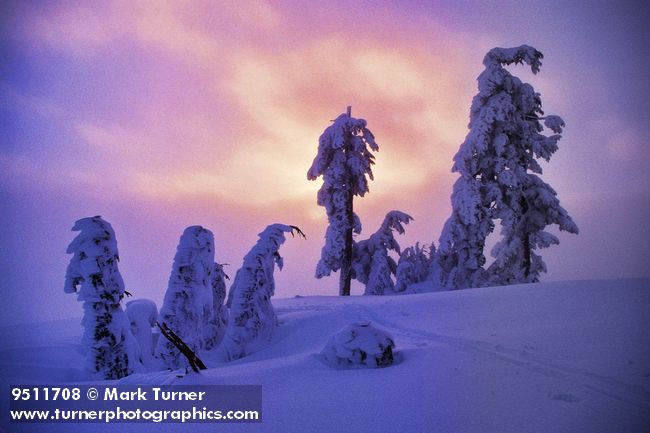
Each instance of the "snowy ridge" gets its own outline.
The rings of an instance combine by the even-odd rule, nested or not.
[[[262,384],[264,392],[264,423],[256,425],[201,426],[201,431],[320,432],[527,432],[642,433],[650,423],[650,355],[646,340],[649,324],[650,280],[587,281],[535,284],[387,297],[303,297],[273,301],[279,324],[269,346],[244,358],[228,363],[207,359],[208,371],[176,378],[177,371],[137,374],[121,379],[121,383],[176,384]],[[63,372],[75,364],[72,353],[75,349],[60,328],[71,324],[61,323],[49,343],[44,339],[31,349],[15,335],[6,338],[7,331],[15,334],[16,328],[2,330],[4,346],[0,358],[5,380],[14,383],[46,383],[81,380]],[[329,338],[350,323],[365,321],[393,336],[398,363],[386,368],[367,370],[335,370],[324,363],[319,355]],[[124,431],[124,425],[102,426],[47,425],[50,432]],[[169,425],[138,427],[138,431],[187,431],[187,426]],[[68,332],[80,334],[80,328],[74,325]]]

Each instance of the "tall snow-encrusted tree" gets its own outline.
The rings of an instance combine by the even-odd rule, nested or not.
[[[366,285],[364,295],[383,295],[393,291],[394,287],[393,277],[396,273],[398,263],[389,255],[389,251],[393,251],[400,255],[400,247],[394,236],[394,231],[402,235],[405,231],[403,224],[408,224],[413,218],[407,214],[398,210],[389,211],[379,229],[367,239],[355,243],[353,250],[353,271],[355,279]]]
[[[579,229],[561,206],[554,190],[540,179],[542,169],[537,159],[548,160],[557,149],[564,122],[560,117],[552,115],[544,116],[540,95],[528,84],[513,76],[504,66],[526,63],[535,75],[541,67],[542,53],[529,46],[524,45],[514,48],[495,48],[488,52],[483,61],[485,69],[478,78],[479,92],[474,98],[470,115],[470,131],[456,156],[453,170],[460,173],[460,188],[454,190],[456,201],[452,196],[452,206],[460,218],[450,218],[441,239],[440,263],[447,285],[456,288],[489,284],[507,284],[536,281],[545,268],[543,261],[533,251],[559,242],[556,237],[544,231],[546,225],[557,224],[561,230],[577,233]],[[483,266],[485,261],[483,254],[485,239],[493,230],[495,220],[500,220],[502,239],[492,251],[495,261],[486,272]],[[467,232],[473,237],[474,247],[465,258],[457,252],[469,238]],[[544,135],[544,125],[552,131],[552,135]]]
[[[134,371],[137,361],[137,343],[130,331],[130,321],[120,305],[125,293],[124,284],[118,268],[119,256],[114,232],[110,224],[98,216],[79,219],[71,230],[80,232],[67,248],[67,253],[73,255],[67,269],[64,289],[65,293],[77,293],[79,300],[83,302],[84,315],[82,321],[84,329],[82,341],[87,348],[86,369],[99,378],[111,380],[125,377]]]
[[[510,101],[504,101],[507,120],[496,126],[494,140],[497,165],[493,173],[502,198],[495,203],[494,216],[500,220],[502,238],[492,251],[495,261],[487,270],[490,284],[509,284],[529,282],[537,282],[541,273],[547,271],[541,256],[534,251],[559,243],[559,238],[543,230],[549,225],[556,224],[560,230],[578,234],[578,227],[560,204],[555,191],[538,176],[542,174],[542,169],[538,161],[541,158],[548,162],[557,150],[564,122],[558,115],[544,115],[540,95],[529,85],[512,76],[504,69],[503,65],[524,62],[531,66],[533,73],[539,72],[542,54],[531,47],[523,46],[513,49],[495,48],[488,53],[484,62],[486,68],[484,81],[488,81],[490,89],[499,86],[507,90],[511,97]],[[552,135],[544,135],[544,126],[551,130]]]
[[[276,264],[281,271],[283,264],[283,259],[279,253],[279,248],[285,241],[285,233],[297,233],[304,237],[304,233],[297,227],[283,224],[273,224],[266,227],[264,231],[260,233],[258,241],[244,258],[242,266],[236,273],[235,278],[228,295],[227,305],[230,309],[230,314],[225,334],[219,349],[223,354],[225,361],[231,361],[241,358],[253,352],[261,345],[270,340],[277,324],[276,316],[270,299],[274,295],[275,285],[273,273]]]
[[[224,302],[227,296],[226,283],[226,279],[230,279],[223,269],[224,264],[215,263],[213,273],[211,286],[213,294],[213,316],[205,340],[205,349],[209,350],[217,346],[223,338],[226,328],[228,320],[228,310]]]
[[[432,261],[436,253],[435,245],[433,244],[429,247],[416,243],[415,245],[405,248],[400,255],[397,265],[395,279],[396,277],[395,287],[394,291],[398,293],[404,292],[408,286],[422,282],[428,279],[431,271]]]
[[[353,231],[360,234],[361,226],[359,219],[353,211],[353,196],[365,196],[368,191],[368,178],[373,179],[371,167],[374,163],[374,155],[370,152],[379,150],[372,133],[366,126],[366,120],[352,118],[349,106],[348,111],[337,117],[332,125],[325,129],[319,139],[318,152],[307,175],[309,180],[314,180],[319,176],[323,175],[323,184],[318,193],[317,202],[326,209],[329,224],[325,236],[325,242],[316,271],[317,278],[330,275],[330,273],[340,270],[340,280],[339,289],[340,295],[350,295],[353,240]]]
[[[214,257],[214,238],[212,232],[200,226],[190,226],[184,230],[177,248],[167,289],[159,316],[159,321],[166,324],[171,330],[183,340],[192,351],[196,353],[206,347],[206,340],[210,340],[210,323],[213,319],[213,274],[215,266]],[[168,368],[178,368],[185,365],[185,359],[173,343],[164,338],[159,338],[157,345],[156,352]]]

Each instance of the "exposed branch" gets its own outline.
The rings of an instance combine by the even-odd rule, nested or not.
[[[306,239],[306,235],[305,234],[299,227],[292,225],[288,226],[291,227],[292,231],[291,232],[292,237],[295,237],[294,232],[294,231],[299,235]]]
[[[193,371],[198,372],[207,368],[200,358],[192,351],[182,339],[169,328],[167,324],[163,322],[162,325],[160,323],[156,322],[157,327],[159,328],[163,336],[169,340],[187,359]]]

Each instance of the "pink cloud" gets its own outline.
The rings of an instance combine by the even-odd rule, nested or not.
[[[152,198],[213,197],[229,202],[248,201],[264,206],[287,199],[296,201],[302,207],[312,207],[318,182],[306,182],[305,173],[315,153],[319,134],[336,115],[352,103],[354,116],[366,117],[380,144],[372,191],[373,197],[390,199],[393,191],[416,191],[438,174],[448,173],[451,157],[466,131],[468,105],[474,90],[475,68],[470,68],[462,40],[455,43],[448,30],[431,21],[415,32],[402,32],[404,23],[392,18],[388,10],[373,10],[373,18],[383,32],[375,32],[369,27],[349,27],[349,10],[328,10],[336,19],[297,24],[295,14],[307,13],[296,8],[278,7],[270,3],[236,4],[229,2],[136,2],[114,1],[100,8],[68,3],[37,15],[33,22],[35,38],[73,53],[85,51],[99,62],[112,61],[98,53],[107,47],[144,50],[149,56],[183,63],[176,84],[153,94],[154,104],[129,96],[115,114],[132,113],[127,123],[115,117],[77,118],[73,127],[86,147],[80,150],[89,159],[108,161],[114,166],[113,180],[134,195]],[[284,25],[288,17],[294,17],[288,28]],[[158,65],[140,64],[145,70]],[[306,36],[296,41],[297,32]]]
[[[95,53],[102,48],[114,42],[123,32],[118,17],[108,4],[76,3],[72,2],[58,7],[53,6],[42,8],[36,8],[26,21],[24,31],[27,38],[35,45],[67,51],[76,56],[82,56]]]
[[[437,237],[449,197],[451,157],[466,133],[467,114],[481,60],[468,55],[469,49],[448,30],[429,20],[414,32],[403,32],[404,23],[390,18],[387,11],[374,11],[375,22],[383,31],[351,25],[344,11],[329,10],[332,20],[295,20],[304,11],[262,3],[165,2],[137,3],[116,1],[106,5],[101,15],[97,10],[67,5],[34,22],[40,41],[76,55],[82,52],[99,64],[113,62],[111,55],[121,49],[134,51],[133,61],[146,77],[158,78],[160,65],[170,64],[169,87],[151,86],[151,91],[126,95],[113,115],[103,116],[78,114],[71,125],[79,140],[78,157],[97,165],[67,171],[72,183],[105,182],[144,208],[159,203],[174,204],[173,208],[194,208],[202,202],[237,208],[271,219],[306,224],[312,245],[317,245],[326,223],[323,209],[316,206],[315,197],[321,181],[308,182],[305,174],[316,152],[318,136],[349,103],[353,106],[353,115],[366,118],[380,145],[371,193],[357,203],[367,231],[375,230],[386,211],[400,207],[417,218],[411,229],[414,239],[428,242]],[[67,26],[80,25],[69,32],[57,33],[55,28]],[[98,33],[80,40],[95,28]],[[120,81],[109,84],[119,89]]]

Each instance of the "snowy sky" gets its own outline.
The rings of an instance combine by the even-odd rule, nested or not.
[[[3,2],[0,8],[0,174],[0,289],[9,303],[0,317],[0,323],[82,315],[75,296],[63,294],[67,245],[75,235],[69,231],[76,219],[99,214],[114,225],[121,254],[120,267],[128,289],[136,296],[162,300],[179,236],[187,225],[201,224],[215,233],[217,261],[227,262],[232,276],[266,224],[279,222],[301,226],[309,239],[290,239],[282,249],[286,269],[277,275],[277,296],[337,293],[337,277],[317,281],[312,277],[326,226],[325,211],[314,202],[321,181],[307,182],[306,173],[316,152],[318,135],[350,104],[353,116],[365,118],[381,146],[369,195],[355,202],[364,227],[363,238],[374,232],[387,211],[399,208],[415,218],[401,244],[436,241],[450,211],[451,159],[467,132],[468,113],[484,53],[494,46],[533,45],[545,54],[541,73],[535,77],[521,67],[511,69],[541,92],[546,113],[562,115],[568,125],[558,153],[545,168],[545,180],[558,191],[561,202],[581,228],[580,236],[561,235],[561,245],[543,253],[550,270],[546,280],[650,276],[648,254],[650,210],[650,173],[646,167],[650,104],[647,51],[649,11],[644,2],[398,1],[233,2],[229,1],[137,2],[117,0],[97,2]]]

